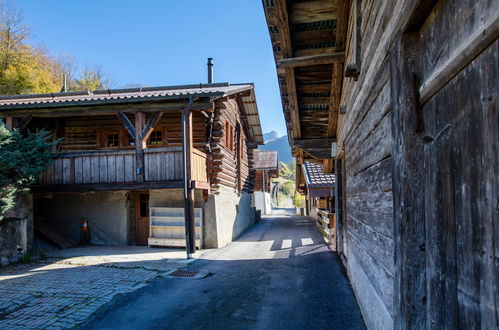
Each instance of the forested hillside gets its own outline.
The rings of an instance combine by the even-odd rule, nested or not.
[[[0,1],[0,94],[4,95],[60,92],[63,86],[63,73],[67,78],[66,91],[76,91],[101,89],[107,87],[100,69],[86,67],[80,68],[70,56],[53,56],[43,47],[34,47],[28,44],[29,39],[32,32],[29,26],[24,23],[22,13],[11,1]]]
[[[289,164],[293,159],[290,148],[287,135],[279,137],[277,131],[270,131],[272,132],[265,133],[264,136],[265,145],[259,147],[259,151],[260,150],[278,151],[278,159],[284,163]]]

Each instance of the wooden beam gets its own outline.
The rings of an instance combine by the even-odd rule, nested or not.
[[[43,185],[33,185],[30,190],[33,192],[77,192],[100,191],[132,190],[160,189],[181,188],[183,185],[182,181],[178,180],[172,181],[156,181],[137,183],[138,182],[118,183],[105,183],[83,184],[65,184]]]
[[[163,112],[159,111],[155,111],[152,115],[145,126],[144,127],[142,131],[142,136],[143,142],[147,141],[155,126],[157,125],[163,114]]]
[[[5,123],[5,127],[6,125],[7,129],[12,130],[13,128],[13,117],[6,117],[4,121]]]
[[[136,136],[135,129],[133,125],[127,116],[123,112],[117,111],[116,114],[119,120],[120,120],[130,136],[131,137],[135,140]]]
[[[9,116],[20,117],[26,115],[31,115],[34,117],[53,117],[76,116],[103,115],[113,115],[118,111],[126,113],[144,112],[167,111],[175,112],[180,111],[185,107],[185,102],[176,102],[174,103],[134,104],[120,104],[106,105],[106,104],[87,106],[57,107],[40,107],[20,106],[12,107],[2,106],[0,110],[0,118],[11,117]],[[198,103],[193,104],[191,111],[201,111],[203,110],[211,112],[213,104],[212,102],[198,102]]]
[[[339,62],[343,62],[345,57],[345,52],[336,52],[331,54],[316,55],[297,57],[289,58],[285,58],[277,62],[277,66],[281,68],[293,67],[302,67],[314,65],[319,65],[335,63]]]
[[[145,120],[145,116],[144,112],[135,112],[135,140],[136,158],[135,156],[136,162],[136,178],[137,182],[144,182],[144,151],[145,145],[142,136],[142,132],[144,125]]]
[[[288,109],[290,117],[292,128],[292,139],[301,139],[301,127],[299,115],[299,111],[298,100],[296,90],[296,85],[294,72],[294,68],[286,68],[286,88],[288,96]]]
[[[421,101],[421,105],[423,105],[444,86],[472,60],[494,41],[497,40],[499,33],[499,10],[495,10],[487,21],[469,37],[461,43],[459,47],[455,49],[446,61],[433,72],[421,86],[419,90]]]
[[[346,41],[348,25],[349,12],[350,8],[350,0],[338,0],[338,15],[336,23],[336,32],[335,45],[338,50],[344,50],[346,46]]]
[[[361,66],[361,19],[362,17],[360,0],[354,0],[354,16],[353,14],[354,20],[354,34],[353,57],[353,61],[347,64],[345,70],[345,77],[353,77],[356,81],[360,74]]]
[[[22,131],[27,127],[31,120],[33,116],[31,115],[28,115],[24,116],[16,122],[15,129],[19,130],[17,131]]]
[[[335,137],[337,128],[340,103],[342,83],[343,81],[343,63],[335,63],[332,72],[331,89],[329,107],[327,137]]]
[[[284,58],[292,57],[292,47],[291,36],[289,26],[289,20],[288,15],[287,4],[286,0],[276,0],[276,18],[278,22],[279,28],[279,37],[280,42],[281,52]]]

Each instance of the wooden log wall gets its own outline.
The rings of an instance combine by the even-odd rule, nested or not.
[[[228,99],[216,103],[213,124],[213,130],[211,140],[211,148],[212,152],[211,157],[213,160],[210,172],[211,193],[218,194],[221,185],[234,189],[238,193],[240,188],[243,191],[250,193],[253,191],[255,174],[252,168],[253,164],[253,149],[248,146],[246,132],[244,125],[241,119],[241,111],[235,99]],[[233,142],[234,146],[233,151],[226,143],[226,135],[231,133],[226,131],[226,123],[229,123],[234,130]],[[240,132],[241,136],[239,139],[236,128],[240,127]],[[238,157],[238,150],[240,150],[242,156]]]
[[[346,107],[346,113],[339,116],[338,145],[343,152],[344,196],[344,215],[343,240],[349,275],[368,328],[373,329],[441,329],[498,328],[497,266],[498,250],[497,214],[499,161],[497,152],[498,130],[499,58],[498,34],[499,3],[492,1],[417,1],[361,1],[361,65],[359,79],[345,78],[340,103]],[[354,11],[350,10],[346,63],[354,62]],[[389,55],[406,45],[411,33],[416,37],[415,48],[405,49],[405,55]],[[420,64],[409,63],[411,51],[416,51]],[[409,71],[403,72],[404,65],[409,65]]]
[[[86,116],[55,118],[33,118],[28,128],[32,130],[44,128],[53,132],[59,131],[58,136],[63,138],[59,151],[69,152],[76,151],[93,150],[97,149],[97,133],[104,130],[124,130],[124,126],[116,116],[107,116]],[[181,123],[181,113],[165,112],[156,127],[162,127],[166,128],[167,138],[167,147],[180,147],[182,142]],[[194,112],[193,117],[193,137],[194,147],[204,152],[206,144],[205,130],[206,122],[206,118],[198,112]],[[132,123],[134,122],[133,114],[128,114],[129,118]],[[150,114],[146,114],[146,121],[150,119]]]

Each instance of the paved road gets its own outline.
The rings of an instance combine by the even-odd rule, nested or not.
[[[241,238],[224,248],[207,252],[198,260],[189,265],[186,269],[209,271],[210,275],[202,279],[170,278],[158,278],[145,287],[132,293],[120,295],[95,313],[82,328],[92,329],[126,328],[131,329],[340,329],[364,329],[364,324],[352,291],[340,265],[340,261],[326,246],[312,221],[306,218],[281,215],[274,218],[266,218],[245,233]]]

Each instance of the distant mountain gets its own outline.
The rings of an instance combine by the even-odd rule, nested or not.
[[[278,152],[278,157],[279,161],[282,161],[286,163],[292,162],[293,158],[291,154],[291,148],[290,148],[287,135],[285,135],[280,137],[276,131],[272,131],[267,133],[264,133],[264,137],[265,145],[259,146],[259,150],[276,151]]]

